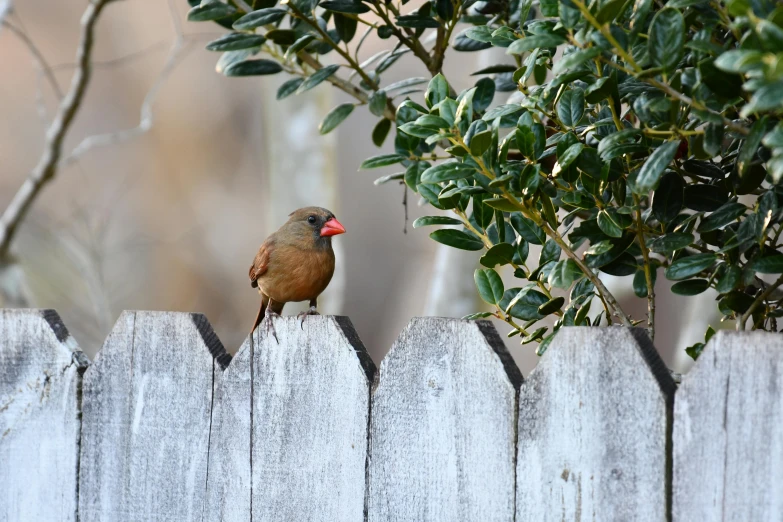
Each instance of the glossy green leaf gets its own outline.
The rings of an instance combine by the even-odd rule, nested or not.
[[[339,68],[339,65],[329,65],[317,71],[303,82],[297,90],[296,94],[300,94],[309,90],[315,87],[336,73]]]
[[[274,61],[266,59],[252,59],[234,63],[225,68],[223,74],[228,77],[236,77],[277,74],[283,70],[281,65]]]
[[[203,2],[189,10],[187,17],[188,21],[196,22],[205,21],[213,21],[228,17],[237,13],[237,9],[230,5],[216,0]]]
[[[422,173],[421,178],[421,183],[437,183],[450,180],[462,179],[470,176],[476,173],[476,170],[471,166],[467,164],[454,161],[448,161],[436,165],[429,168]]]
[[[446,216],[423,216],[415,220],[412,225],[414,229],[419,228],[423,226],[440,225],[461,225],[462,223],[460,220]]]
[[[703,253],[681,258],[674,262],[665,272],[667,279],[672,280],[682,280],[696,275],[714,265],[717,259],[717,255],[710,253]]]
[[[733,265],[727,267],[722,275],[718,279],[716,285],[716,290],[722,294],[728,293],[736,289],[740,282],[742,277],[742,271],[740,267]]]
[[[733,222],[745,213],[747,207],[741,203],[735,202],[728,202],[707,217],[702,219],[698,229],[699,232],[708,232],[719,229]]]
[[[406,156],[398,154],[386,154],[382,155],[374,156],[363,161],[359,169],[370,169],[382,167],[402,162],[404,160],[408,158]]]
[[[661,68],[664,72],[671,73],[676,69],[683,56],[685,41],[685,21],[681,13],[677,9],[664,8],[654,16],[649,29],[648,46],[648,53],[654,65]]]
[[[705,279],[692,279],[690,280],[682,281],[674,284],[671,288],[672,292],[679,295],[690,296],[701,294],[709,288],[709,282]]]
[[[449,86],[444,76],[440,73],[435,76],[432,79],[429,83],[425,95],[425,100],[429,108],[438,104],[449,97]]]
[[[219,51],[221,52],[248,49],[260,46],[265,42],[266,38],[261,35],[237,33],[229,33],[207,44],[206,50],[213,51]]]
[[[662,254],[670,254],[676,251],[689,246],[694,243],[695,239],[692,233],[675,232],[661,236],[649,242],[648,246],[651,251]]]
[[[441,24],[433,18],[419,15],[403,15],[396,18],[396,25],[400,27],[421,29],[422,28],[438,28]]]
[[[481,265],[491,268],[493,268],[498,265],[506,265],[512,262],[515,251],[514,246],[506,242],[502,242],[495,245],[491,248],[481,257],[479,261]]]
[[[500,307],[513,317],[525,321],[542,319],[544,317],[538,312],[538,308],[549,300],[544,294],[529,286],[523,289],[516,288],[507,290],[504,294],[503,300],[499,303]]]
[[[517,40],[510,45],[507,50],[507,54],[521,54],[525,52],[540,48],[545,48],[556,47],[566,42],[564,38],[558,35],[552,34],[540,34],[536,35],[531,35],[521,39]]]
[[[584,274],[575,262],[571,258],[558,261],[549,273],[548,282],[550,285],[557,288],[566,289],[570,288],[573,282],[585,276]]]
[[[348,117],[354,109],[354,105],[351,103],[344,103],[331,110],[323,120],[319,126],[319,131],[322,135],[330,132],[334,129]]]
[[[564,56],[560,60],[556,61],[552,71],[552,75],[559,75],[570,71],[580,66],[586,62],[593,60],[601,54],[601,50],[595,46],[588,49],[581,49]]]
[[[502,280],[495,270],[488,268],[486,269],[477,269],[474,273],[474,280],[480,296],[484,301],[490,304],[497,304],[502,300],[504,293],[504,286]]]
[[[240,18],[233,23],[233,28],[236,30],[251,30],[261,26],[278,22],[288,13],[286,9],[271,7],[250,12]]]
[[[779,254],[775,254],[769,256],[763,257],[756,260],[753,264],[753,268],[756,272],[766,274],[783,274],[783,255]]]
[[[366,13],[370,10],[368,6],[358,1],[346,0],[328,0],[320,3],[320,7],[337,13],[358,14]]]
[[[642,167],[638,174],[634,187],[634,191],[638,194],[645,194],[652,190],[656,189],[664,171],[673,160],[679,147],[679,141],[668,141],[659,147],[651,154]]]
[[[469,145],[471,154],[474,156],[481,156],[490,146],[492,142],[492,132],[488,130],[474,135],[471,139]]]
[[[372,132],[372,141],[377,147],[381,147],[385,140],[391,129],[391,121],[382,117],[375,126]]]
[[[537,225],[530,219],[517,212],[511,214],[510,222],[519,235],[529,243],[539,245],[543,245],[546,240],[546,235],[541,227]]]
[[[294,93],[299,87],[304,80],[303,78],[293,78],[285,82],[279,87],[277,92],[276,97],[279,100],[286,98]]]
[[[483,242],[473,234],[469,234],[460,230],[452,229],[443,229],[431,232],[430,237],[434,240],[445,245],[460,249],[472,251],[482,250],[484,246]]]
[[[557,111],[558,117],[563,124],[569,127],[573,127],[577,125],[584,115],[585,105],[584,92],[580,89],[576,88],[572,88],[563,93],[557,105]]]
[[[600,228],[606,235],[617,238],[621,237],[623,233],[623,228],[617,218],[616,212],[611,213],[606,210],[600,210],[597,217],[597,221]]]
[[[556,297],[552,299],[541,305],[538,309],[538,313],[545,316],[556,312],[560,310],[565,302],[565,298],[561,296],[562,297]]]
[[[495,85],[495,81],[489,78],[482,78],[475,85],[476,90],[473,97],[473,110],[478,113],[487,109],[491,104],[494,97],[496,88]]]

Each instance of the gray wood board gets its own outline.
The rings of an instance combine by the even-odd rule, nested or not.
[[[521,389],[519,403],[519,429],[517,475],[517,520],[542,522],[567,520],[628,521],[650,521],[663,522],[667,520],[667,451],[674,383],[643,330],[620,328],[579,328],[562,328]]]
[[[779,333],[753,332],[718,332],[711,340],[678,390],[674,417],[674,473],[673,516],[676,522],[717,520],[783,522],[783,339]]]
[[[371,456],[369,472],[369,521],[512,521],[514,517],[514,470],[516,431],[515,418],[517,394],[522,378],[490,322],[435,318],[415,318],[404,330],[381,364],[378,384],[373,396],[371,428]]]
[[[195,314],[139,311],[123,313],[84,377],[79,512],[81,522],[98,521],[199,520],[205,507],[214,376],[226,359],[225,352],[203,316]]]
[[[79,395],[81,391],[81,375],[89,363],[72,338],[54,310],[22,310],[0,309],[0,492],[0,521],[8,522],[45,520],[76,521],[79,441]]]
[[[342,521],[364,521],[370,383],[376,370],[349,321],[341,317],[312,316],[305,318],[303,327],[296,317],[275,318],[274,322],[279,343],[266,332],[264,323],[245,343],[220,379],[218,395],[220,401],[210,456],[209,515],[205,520],[247,521],[251,520]]]

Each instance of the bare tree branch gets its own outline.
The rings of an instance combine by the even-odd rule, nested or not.
[[[18,228],[43,186],[54,178],[57,172],[64,139],[82,103],[91,75],[91,58],[95,34],[95,29],[99,16],[109,0],[92,0],[88,5],[81,19],[81,34],[77,54],[77,68],[73,76],[70,88],[62,102],[54,119],[47,131],[45,150],[38,162],[0,218],[0,259],[8,257],[11,243]]]
[[[188,43],[188,36],[200,36],[198,35],[184,35],[178,13],[173,3],[169,0],[168,5],[172,24],[176,35],[169,52],[163,68],[147,93],[140,108],[139,124],[135,127],[86,137],[66,156],[61,160],[61,166],[67,166],[79,159],[94,147],[112,145],[124,142],[142,135],[152,128],[154,121],[154,114],[152,108],[159,92],[175,69],[181,62],[180,58],[184,56]]]
[[[0,22],[2,22],[8,14],[12,11],[13,5],[11,0],[0,0]]]

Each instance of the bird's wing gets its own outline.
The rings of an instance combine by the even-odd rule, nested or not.
[[[269,238],[260,247],[249,270],[249,276],[252,288],[257,286],[257,279],[267,272],[268,267],[271,254],[274,248],[274,242]]]

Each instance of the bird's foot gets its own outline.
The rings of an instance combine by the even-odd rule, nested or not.
[[[280,315],[272,311],[267,308],[264,319],[264,326],[268,337],[270,332],[275,339],[279,345],[279,340],[277,336],[273,321],[273,317],[280,317]]]
[[[301,319],[300,324],[300,326],[303,330],[303,326],[305,318],[309,315],[320,315],[318,311],[317,310],[316,306],[312,306],[306,311],[300,312],[296,317]]]

